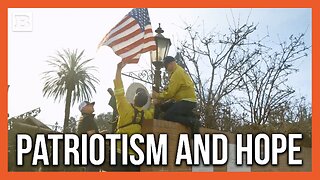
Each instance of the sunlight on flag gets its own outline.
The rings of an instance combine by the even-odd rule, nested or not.
[[[116,54],[121,57],[123,62],[128,63],[138,63],[141,54],[149,51],[156,50],[156,45],[153,34],[150,20],[147,8],[137,8],[130,11],[115,27],[111,29],[109,33],[107,33],[100,43],[98,47],[105,45],[111,47]]]

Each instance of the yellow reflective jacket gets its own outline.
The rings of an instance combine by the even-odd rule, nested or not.
[[[187,101],[196,102],[196,97],[194,84],[192,80],[182,67],[177,64],[175,70],[170,74],[170,78],[169,83],[167,88],[164,92],[160,93],[158,98],[164,100],[173,99],[176,101],[186,100]]]
[[[128,101],[125,96],[125,94],[122,81],[120,80],[114,80],[115,89],[114,91],[118,113],[119,114],[116,133],[121,134],[128,134],[129,137],[134,134],[141,134],[141,125],[136,123],[132,123],[134,118],[134,109],[135,107],[138,111],[142,111],[141,107],[132,106]],[[148,110],[144,110],[144,119],[146,120],[153,119],[154,113],[154,108],[152,104],[151,106]],[[121,154],[121,142],[117,140],[117,152]],[[138,113],[136,120],[138,123],[141,122],[141,113]],[[135,154],[133,150],[129,148],[129,154]]]

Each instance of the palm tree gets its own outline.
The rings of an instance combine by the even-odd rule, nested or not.
[[[64,96],[66,101],[65,108],[64,128],[63,131],[65,132],[67,128],[70,114],[70,105],[80,101],[86,100],[90,100],[93,91],[96,92],[95,85],[99,83],[99,80],[89,72],[97,69],[93,66],[86,65],[93,60],[89,59],[84,60],[84,50],[82,50],[79,55],[77,50],[72,51],[64,49],[61,51],[57,51],[56,56],[50,56],[47,62],[52,68],[52,70],[44,72],[43,75],[44,84],[43,91],[43,97],[53,97],[56,102],[57,99],[59,103]]]

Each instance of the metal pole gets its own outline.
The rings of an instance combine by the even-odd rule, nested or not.
[[[155,66],[154,83],[154,87],[153,90],[157,92],[161,91],[160,90],[161,82],[161,72],[160,70],[162,66],[162,62],[158,61],[154,62],[153,61],[153,65]],[[157,119],[159,118],[160,109],[159,109],[160,107],[159,106],[155,106],[154,118]]]
[[[159,92],[160,88],[161,80],[161,73],[160,68],[158,65],[155,69],[155,75],[154,79],[155,89],[153,89],[157,92]]]
[[[160,71],[162,66],[162,62],[158,61],[154,62],[153,63],[154,67],[155,65],[154,80],[154,88],[153,90],[157,92],[159,92],[161,84],[161,71]]]

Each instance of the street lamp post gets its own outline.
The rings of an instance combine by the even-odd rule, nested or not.
[[[161,83],[161,71],[160,71],[163,65],[163,60],[168,54],[169,49],[171,45],[171,43],[170,39],[164,37],[162,34],[164,32],[160,26],[160,22],[159,25],[159,27],[154,31],[158,34],[155,35],[156,49],[156,50],[150,52],[151,61],[153,65],[155,68],[154,76],[154,80],[153,85],[154,85],[153,90],[157,92],[159,92]],[[156,106],[154,116],[156,120],[159,116],[159,108],[160,107]]]
[[[169,38],[165,38],[162,34],[164,32],[162,28],[161,29],[160,24],[159,22],[159,27],[154,31],[158,34],[155,35],[155,40],[157,49],[153,51],[151,51],[150,55],[152,64],[155,68],[154,77],[154,83],[153,81],[155,91],[159,92],[160,87],[161,83],[161,71],[160,71],[163,65],[163,60],[168,54],[169,49],[171,45],[171,42]]]

